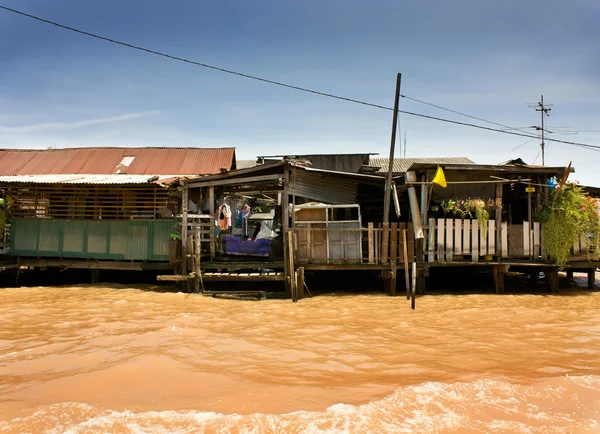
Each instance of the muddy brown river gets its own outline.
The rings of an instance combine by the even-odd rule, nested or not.
[[[303,300],[296,304],[286,300],[243,301],[216,299],[191,294],[152,291],[150,286],[82,285],[77,286],[0,288],[0,433],[174,433],[481,433],[600,433],[600,292],[579,288],[561,290],[560,294],[472,294],[430,295],[417,298],[417,311],[411,311],[405,298],[376,294],[348,295],[339,292]]]

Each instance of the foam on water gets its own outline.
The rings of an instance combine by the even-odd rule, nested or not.
[[[375,432],[384,433],[508,432],[525,433],[600,432],[600,376],[567,377],[552,378],[530,385],[519,385],[497,380],[482,380],[466,383],[427,383],[399,388],[392,394],[380,400],[357,406],[340,403],[331,406],[322,412],[298,411],[281,415],[256,413],[245,415],[186,410],[178,411],[171,410],[138,412],[103,409],[80,403],[63,403],[44,406],[29,415],[0,424],[0,433],[30,432],[63,433],[71,434],[115,432],[124,433],[369,433]]]

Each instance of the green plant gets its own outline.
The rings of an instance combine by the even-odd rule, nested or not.
[[[490,199],[486,201],[480,198],[468,198],[465,200],[456,201],[451,199],[447,201],[443,201],[441,205],[445,213],[452,214],[461,218],[467,217],[471,218],[475,217],[479,222],[482,232],[487,232],[489,217],[489,213],[488,209],[499,207],[502,207],[502,198]]]
[[[544,235],[544,241],[548,255],[560,265],[566,264],[575,240],[584,235],[586,242],[586,249],[589,259],[600,259],[600,245],[599,241],[600,233],[599,201],[587,195],[580,186],[574,183],[567,183],[561,188],[557,187],[551,194],[549,205],[549,216],[543,227]]]

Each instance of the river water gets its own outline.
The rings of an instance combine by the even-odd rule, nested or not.
[[[181,293],[152,291],[150,286],[82,285],[0,289],[0,433],[101,433],[178,433],[370,433],[439,432],[600,433],[600,293],[579,288],[557,294],[476,294],[430,295],[418,298],[416,311],[411,311],[405,297],[392,298],[382,294],[346,295],[339,293],[306,299],[294,304],[287,300],[243,301],[216,299]]]

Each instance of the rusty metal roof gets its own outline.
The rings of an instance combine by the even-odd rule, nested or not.
[[[168,148],[77,148],[36,150],[0,149],[0,176],[15,175],[74,174],[101,174],[105,175],[116,174],[147,175],[200,175],[220,173],[221,168],[231,170],[235,165],[235,148]]]
[[[162,185],[170,183],[178,179],[168,175],[163,176],[135,175],[122,174],[114,175],[61,174],[47,174],[43,175],[18,175],[0,176],[0,183],[5,184],[10,184],[14,183],[23,184],[91,184],[96,185],[105,184],[109,185],[124,184],[139,184],[154,183]]]

